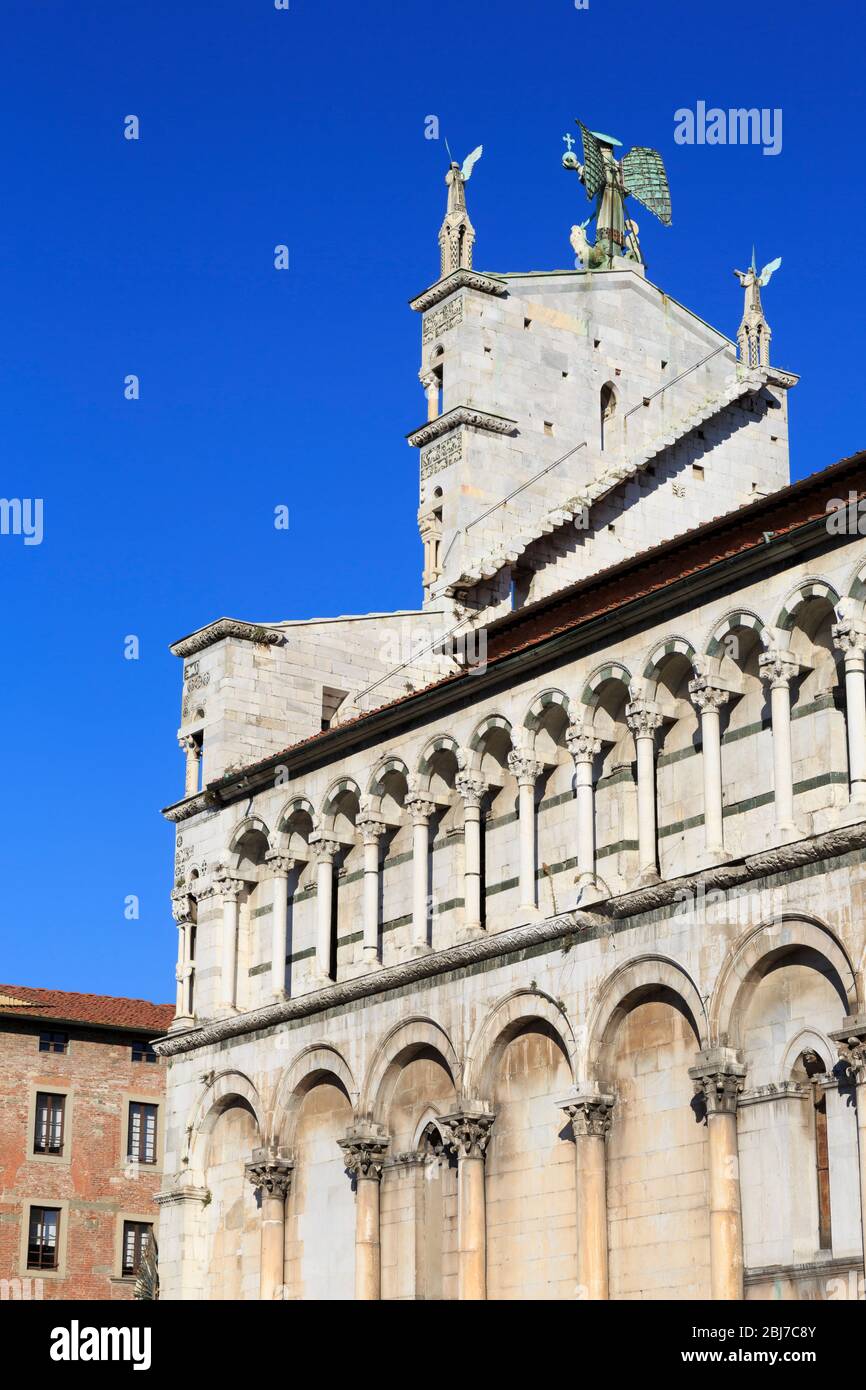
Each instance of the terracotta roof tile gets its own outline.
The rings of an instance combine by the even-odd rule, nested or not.
[[[95,1024],[139,1031],[148,1036],[166,1032],[174,1016],[175,1010],[172,1004],[155,1004],[146,1000],[59,991],[8,984],[0,984],[0,1016],[52,1020]]]

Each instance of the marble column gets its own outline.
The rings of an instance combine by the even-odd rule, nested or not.
[[[688,1070],[696,1093],[705,1102],[708,1135],[711,1295],[712,1299],[741,1301],[744,1296],[744,1265],[736,1105],[744,1086],[745,1068],[730,1048],[717,1048],[698,1053],[697,1064]]]
[[[846,721],[849,767],[850,797],[853,802],[866,801],[866,682],[864,678],[864,654],[866,650],[866,625],[847,619],[833,626],[832,633],[835,646],[844,654],[846,697]]]
[[[338,841],[320,834],[310,840],[317,867],[317,899],[316,974],[317,982],[326,983],[331,981],[333,892],[334,888],[334,860],[341,847]]]
[[[428,422],[437,419],[439,415],[439,378],[435,372],[423,372],[419,372],[419,379],[425,392],[427,405],[427,414]]]
[[[481,806],[487,789],[483,779],[468,771],[459,771],[455,779],[455,786],[463,801],[464,813],[464,931],[468,934],[476,934],[482,927],[481,836]]]
[[[176,1014],[172,1024],[191,1021],[192,1016],[192,979],[193,965],[191,951],[191,935],[194,928],[195,912],[195,899],[184,891],[174,891],[172,895],[172,913],[178,928],[178,951],[175,975],[177,987],[176,992]]]
[[[380,842],[388,829],[382,818],[372,813],[364,813],[357,818],[356,827],[361,833],[363,842],[363,959],[369,967],[379,964],[379,899],[380,877]]]
[[[202,751],[200,742],[192,735],[178,734],[178,743],[185,756],[185,785],[184,798],[195,795],[199,789],[199,765]]]
[[[536,906],[536,838],[535,815],[535,785],[543,765],[523,749],[511,749],[507,759],[509,770],[518,782],[519,840],[519,904],[522,909],[534,910]]]
[[[428,875],[429,835],[430,822],[436,811],[436,804],[432,799],[420,793],[411,793],[406,797],[405,805],[411,816],[413,828],[413,846],[412,857],[413,871],[412,934],[408,954],[415,955],[424,954],[431,949],[428,940],[428,921],[430,892]]]
[[[384,1157],[390,1138],[378,1127],[355,1126],[339,1143],[344,1155],[346,1169],[355,1182],[356,1203],[355,1276],[355,1299],[361,1301],[379,1301],[381,1294],[380,1187]]]
[[[588,726],[570,725],[566,733],[566,742],[574,762],[576,799],[578,883],[595,884],[595,830],[593,764],[595,758],[601,750],[601,741],[595,737]]]
[[[481,1301],[487,1298],[485,1157],[495,1116],[492,1112],[473,1109],[463,1109],[449,1115],[439,1117],[437,1123],[446,1148],[455,1152],[458,1160],[458,1300]]]
[[[288,880],[296,864],[294,859],[273,850],[266,856],[273,880],[271,967],[271,989],[275,999],[283,999],[286,995],[285,979],[287,948],[288,901]]]
[[[271,1301],[281,1296],[284,1286],[285,1232],[285,1212],[294,1164],[282,1149],[261,1148],[254,1151],[252,1161],[246,1165],[246,1175],[260,1195],[261,1225],[260,1300]]]
[[[638,785],[639,878],[642,882],[658,881],[658,864],[655,763],[655,735],[662,722],[661,714],[653,703],[645,700],[633,700],[626,706],[626,722],[635,739]]]
[[[700,675],[689,682],[689,692],[693,703],[699,712],[701,723],[704,813],[704,856],[706,863],[719,862],[726,858],[723,824],[723,792],[721,751],[720,710],[730,697],[730,692],[712,685],[705,676]]]
[[[846,1017],[843,1029],[830,1035],[838,1046],[840,1060],[844,1063],[849,1083],[855,1086],[856,1117],[857,1123],[861,1225],[861,1242],[864,1264],[866,1269],[866,1012]]]
[[[608,1262],[609,1258],[606,1185],[606,1140],[610,1127],[614,1096],[607,1094],[583,1094],[577,1093],[557,1103],[571,1121],[575,1146],[577,1267],[578,1298],[605,1301],[609,1296]]]
[[[221,1004],[223,1008],[233,1010],[237,1007],[237,968],[238,946],[239,898],[244,882],[232,875],[226,874],[218,877],[215,882],[215,890],[221,898],[223,911],[221,975]]]
[[[770,687],[774,775],[775,824],[777,832],[788,838],[799,833],[794,821],[793,776],[791,730],[791,706],[790,683],[800,668],[790,653],[778,649],[764,652],[759,658],[759,669],[761,677]]]

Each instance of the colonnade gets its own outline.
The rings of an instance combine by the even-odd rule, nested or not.
[[[739,690],[697,662],[688,690],[701,722],[704,823],[703,851],[698,868],[724,861],[728,852],[725,845],[720,711]],[[656,700],[638,697],[634,688],[623,715],[634,739],[637,774],[637,885],[652,882],[659,878],[656,778],[657,734],[666,717]],[[768,649],[759,657],[759,672],[769,691],[772,723],[775,831],[781,840],[802,834],[795,823],[791,731],[791,687],[802,666],[788,649]],[[573,831],[579,882],[586,891],[596,885],[595,806],[594,766],[604,742],[587,706],[567,726],[564,740],[574,762],[575,790]],[[850,620],[835,624],[832,638],[844,657],[851,801],[866,805],[866,680],[864,674],[866,623]],[[453,790],[463,803],[464,863],[463,867],[464,937],[479,933],[483,928],[482,805],[490,786],[470,754],[456,775]],[[545,764],[517,734],[506,763],[518,787],[519,911],[528,916],[537,909],[536,786]],[[411,932],[405,955],[418,955],[430,950],[428,862],[433,822],[442,808],[429,791],[409,790],[403,806],[412,826],[412,889]],[[332,830],[320,829],[310,837],[309,854],[316,867],[316,937],[313,985],[320,987],[332,982],[334,862],[346,847]],[[363,960],[370,969],[378,965],[381,840],[390,828],[379,812],[362,805],[355,828],[363,844]],[[238,901],[244,882],[240,874],[224,869],[202,890],[222,899],[222,1009],[236,1008]],[[274,998],[284,997],[289,877],[304,861],[275,851],[268,854],[265,867],[274,877],[271,988]],[[184,1018],[191,1010],[191,963],[188,932],[182,929],[178,955],[178,1010]]]
[[[700,1052],[688,1074],[707,1111],[711,1298],[718,1300],[742,1300],[744,1266],[736,1114],[746,1070],[729,1048]],[[613,1094],[576,1091],[553,1104],[570,1120],[574,1146],[577,1256],[576,1288],[579,1299],[604,1300],[609,1297],[607,1186],[607,1143],[617,1104]],[[486,1153],[495,1129],[495,1112],[486,1105],[471,1104],[435,1119],[446,1149],[455,1155],[457,1163],[457,1298],[463,1302],[487,1299]],[[379,1300],[381,1293],[380,1189],[390,1136],[380,1125],[367,1121],[352,1126],[340,1143],[347,1174],[355,1186],[355,1298],[362,1301]],[[294,1164],[286,1149],[256,1149],[245,1171],[261,1197],[261,1299],[273,1299],[283,1284],[286,1206]],[[851,1045],[863,1102],[861,1114],[866,1110],[866,1019],[860,1035]]]

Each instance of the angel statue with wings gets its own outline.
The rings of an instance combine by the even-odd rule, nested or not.
[[[462,166],[452,159],[445,181],[448,189],[447,211],[439,235],[439,242],[441,253],[441,278],[460,268],[471,269],[475,232],[467,212],[465,192],[465,185],[471,176],[474,167],[483,152],[483,146],[478,146],[464,161]]]
[[[750,268],[745,272],[738,270],[733,271],[745,292],[744,311],[738,334],[740,360],[749,367],[768,366],[771,331],[763,313],[760,289],[767,284],[775,271],[781,266],[782,261],[780,256],[764,266],[759,275],[756,265],[754,246]]]
[[[656,150],[636,146],[618,161],[613,151],[622,144],[614,138],[588,129],[578,120],[582,138],[584,161],[581,165],[573,151],[574,137],[570,135],[563,137],[568,149],[562,160],[563,167],[577,172],[589,198],[596,200],[596,239],[593,246],[586,245],[596,256],[584,260],[584,268],[595,265],[610,269],[615,257],[624,257],[643,263],[636,235],[636,225],[625,216],[625,199],[631,194],[665,225],[671,224],[671,205],[668,181],[662,158]]]

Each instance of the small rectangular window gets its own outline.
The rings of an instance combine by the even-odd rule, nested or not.
[[[340,705],[346,697],[348,692],[335,688],[323,687],[322,696],[321,729],[325,731],[331,728],[332,722]]]
[[[138,1274],[142,1258],[152,1238],[152,1223],[125,1221],[123,1227],[122,1268],[122,1276],[133,1276]]]
[[[704,477],[704,469],[702,465],[694,464],[692,467],[692,475],[697,480],[703,481]]]
[[[27,1269],[58,1269],[58,1245],[60,1210],[35,1206],[30,1209],[28,1238]]]
[[[68,1035],[62,1032],[48,1031],[42,1031],[39,1037],[39,1051],[43,1052],[66,1053],[68,1049]]]
[[[133,1062],[145,1062],[155,1064],[158,1060],[157,1055],[148,1041],[136,1039],[132,1044],[131,1053],[131,1058]]]
[[[544,433],[547,435],[553,435],[554,431],[554,427],[553,422],[548,421],[544,421]]]
[[[130,1102],[129,1109],[128,1137],[127,1154],[130,1161],[145,1164],[156,1164],[157,1124],[157,1105],[139,1102]]]
[[[63,1152],[64,1136],[65,1096],[39,1092],[36,1097],[34,1140],[34,1153],[57,1156],[61,1156]]]

